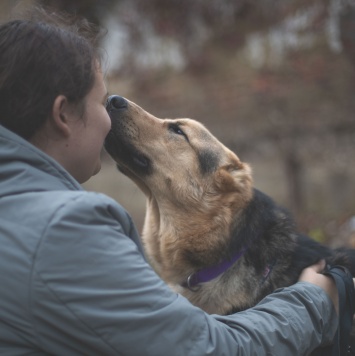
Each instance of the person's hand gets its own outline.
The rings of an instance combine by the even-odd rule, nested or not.
[[[339,302],[338,291],[335,283],[331,277],[320,274],[324,269],[326,265],[325,259],[318,262],[318,263],[304,269],[299,277],[299,281],[309,282],[316,285],[320,287],[328,294],[331,299],[336,310],[337,314],[339,314]]]

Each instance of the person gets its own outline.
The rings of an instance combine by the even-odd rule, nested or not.
[[[100,170],[100,155],[105,138],[110,129],[110,121],[105,105],[108,96],[101,67],[100,51],[88,23],[82,20],[69,23],[61,14],[49,14],[38,8],[30,17],[9,21],[0,25],[0,323],[0,355],[7,355],[218,355],[306,355],[318,346],[331,343],[337,328],[337,290],[332,279],[318,273],[325,266],[320,264],[305,270],[297,284],[277,291],[249,310],[228,316],[208,315],[171,290],[154,272],[145,260],[138,234],[129,214],[114,200],[102,194],[84,191],[80,185]]]

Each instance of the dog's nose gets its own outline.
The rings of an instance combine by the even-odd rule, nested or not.
[[[112,109],[120,109],[127,108],[128,104],[127,100],[124,98],[120,96],[116,95],[113,95],[109,97],[106,104],[106,108],[107,110]]]

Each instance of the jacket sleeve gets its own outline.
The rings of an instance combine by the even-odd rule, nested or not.
[[[302,283],[280,290],[266,298],[255,308],[230,316],[210,316],[189,303],[185,298],[172,292],[147,264],[140,251],[135,229],[125,211],[112,200],[104,196],[86,192],[77,196],[59,208],[51,219],[38,247],[31,281],[30,308],[39,348],[46,353],[57,355],[197,355],[303,355],[323,342],[329,342],[335,333],[336,317],[331,301],[319,287]]]

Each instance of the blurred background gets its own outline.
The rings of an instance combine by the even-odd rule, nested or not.
[[[293,213],[301,231],[324,243],[335,246],[347,244],[355,247],[355,167],[354,163],[355,151],[355,0],[99,0],[42,0],[24,1],[0,0],[0,20],[7,20],[12,12],[39,4],[84,16],[108,31],[101,44],[105,54],[104,61],[107,85],[110,93],[123,95],[158,117],[191,117],[204,123],[220,140],[253,168],[256,187],[264,191]],[[145,198],[135,186],[117,171],[113,162],[104,151],[102,172],[83,185],[86,189],[105,193],[117,200],[130,212],[140,230],[142,226],[145,208]]]

